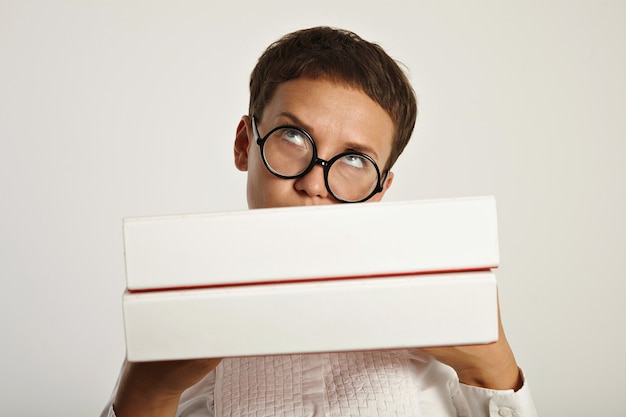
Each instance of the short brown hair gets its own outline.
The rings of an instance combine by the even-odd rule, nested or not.
[[[271,100],[279,84],[296,78],[305,77],[313,79],[324,77],[362,90],[389,114],[395,126],[394,136],[391,154],[384,170],[390,169],[406,146],[412,134],[417,114],[417,104],[415,94],[405,74],[397,63],[378,45],[364,40],[353,32],[329,27],[316,27],[297,31],[286,35],[269,46],[261,56],[251,75],[250,82],[250,92],[249,115],[260,118],[265,107]]]

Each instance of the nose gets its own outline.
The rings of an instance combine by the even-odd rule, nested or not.
[[[310,197],[328,198],[329,194],[325,184],[324,175],[324,170],[323,166],[326,162],[318,159],[312,169],[303,176],[297,179],[294,184],[295,189],[300,193],[305,194]]]

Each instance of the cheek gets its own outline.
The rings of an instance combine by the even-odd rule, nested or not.
[[[257,208],[267,208],[287,206],[299,205],[297,200],[298,194],[294,186],[295,180],[287,180],[278,178],[269,172],[263,163],[257,149],[256,152],[251,152],[248,163],[247,182],[247,195],[248,207],[252,209]]]
[[[265,167],[261,161],[254,163],[249,164],[247,184],[247,196],[249,208],[264,208],[273,207],[281,205],[280,201],[287,192],[290,181],[280,179],[271,174]]]

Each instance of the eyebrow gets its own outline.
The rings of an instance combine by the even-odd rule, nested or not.
[[[376,151],[370,146],[356,141],[349,140],[344,143],[346,150],[351,150],[363,153],[368,155],[375,160],[379,159]],[[312,127],[304,122],[292,113],[288,112],[282,112],[278,115],[287,118],[297,127],[301,128],[307,132],[314,140],[315,138],[310,132],[314,130]]]

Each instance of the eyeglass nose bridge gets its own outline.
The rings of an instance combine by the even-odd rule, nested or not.
[[[322,166],[325,170],[330,166],[329,161],[322,159],[316,156],[315,156],[311,164],[311,167],[318,165]]]
[[[297,178],[301,178],[310,173],[316,165],[320,165],[323,169],[325,182],[327,183],[327,179],[329,168],[330,170],[331,163],[327,160],[320,158],[315,154],[312,159],[307,169],[300,174]],[[327,187],[328,189],[328,184]]]

